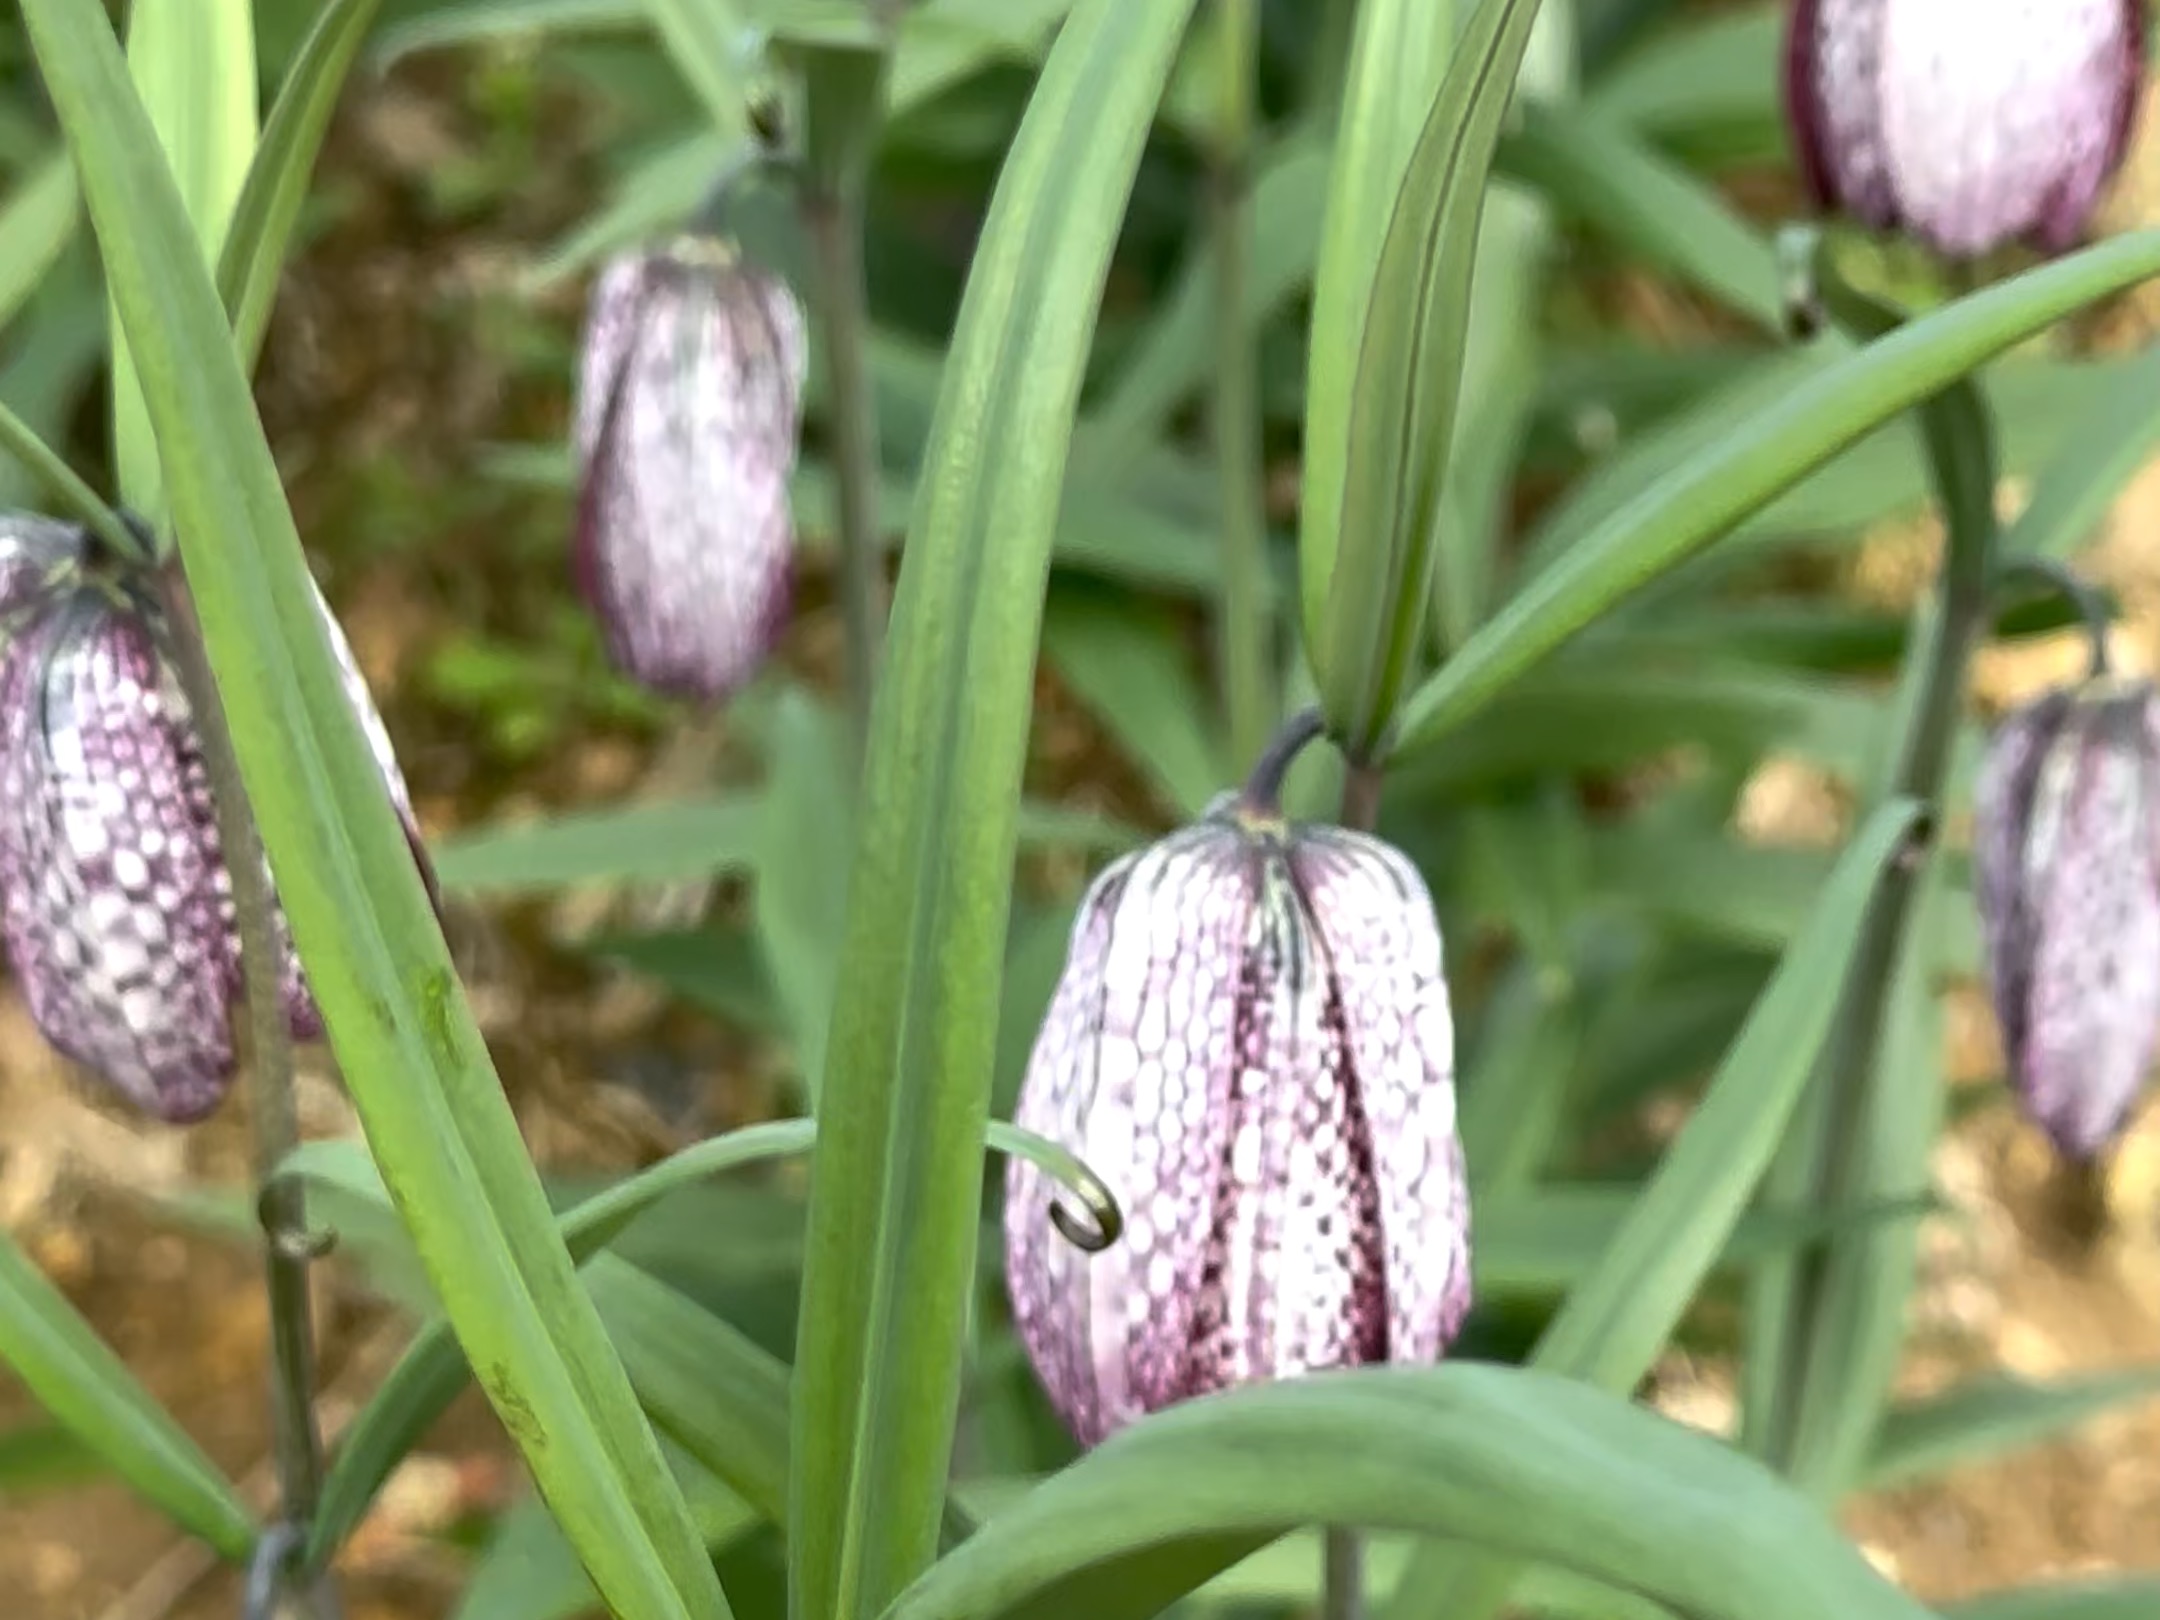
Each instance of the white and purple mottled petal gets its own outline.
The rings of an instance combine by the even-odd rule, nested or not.
[[[1785,93],[1802,175],[1818,206],[1838,208],[1875,229],[1887,228],[1898,220],[1897,201],[1891,182],[1882,121],[1881,72],[1884,7],[1880,0],[1798,0],[1790,19],[1786,44]]]
[[[722,697],[747,681],[767,657],[785,619],[792,593],[793,539],[788,484],[797,456],[800,398],[808,363],[803,312],[785,282],[740,263],[716,243],[690,241],[610,267],[596,291],[574,429],[583,465],[574,563],[579,586],[601,623],[610,657],[620,669],[656,691],[705,699]]]
[[[1452,1019],[1441,935],[1429,893],[1417,871],[1397,850],[1374,838],[1341,828],[1299,829],[1291,860],[1331,956],[1357,1102],[1372,1149],[1388,1310],[1387,1360],[1421,1363],[1437,1360],[1458,1332],[1470,1305],[1470,1227],[1456,1112]]]
[[[234,1068],[229,1012],[235,969],[227,878],[220,860],[208,781],[176,681],[158,655],[145,622],[87,590],[69,598],[12,644],[0,669],[0,934],[34,1020],[49,1041],[158,1118],[181,1124],[203,1117],[223,1098]]]
[[[0,627],[5,627],[70,587],[67,576],[79,569],[89,549],[81,527],[32,513],[0,512]]]
[[[2155,808],[2145,693],[2084,699],[2049,751],[2041,770],[2022,862],[2027,901],[2037,922],[2014,1081],[2029,1111],[2067,1157],[2089,1159],[2117,1135],[2138,1094],[2160,1030],[2160,865],[2155,862],[2152,823]]]
[[[2136,7],[2125,0],[1899,0],[1885,9],[1881,20],[1882,136],[1900,214],[1909,227],[1949,257],[1978,256],[2016,238],[2031,237],[2056,250],[2073,244],[2121,153],[2126,124],[2124,101],[2139,72]]]
[[[2076,706],[2072,692],[2057,688],[2007,715],[1990,738],[1975,782],[1972,859],[1975,904],[1981,920],[1984,961],[2008,1067],[2015,1075],[2024,1063],[2025,1031],[2039,921],[2025,877],[2025,862],[2043,764]]]

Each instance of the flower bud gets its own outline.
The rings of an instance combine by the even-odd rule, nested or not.
[[[658,692],[709,699],[725,696],[753,676],[776,641],[790,605],[793,541],[789,497],[808,353],[803,313],[787,283],[743,263],[724,243],[686,236],[663,248],[619,256],[600,275],[588,310],[573,433],[583,473],[574,553],[578,586],[601,623],[610,657],[619,670]]]
[[[2149,685],[2102,677],[2080,688],[2053,690],[2005,719],[1990,742],[1976,786],[1972,867],[1989,983],[2011,1080],[2025,1108],[2067,1157],[2089,1161],[2119,1133],[2137,1095],[2160,1025],[2160,738],[2160,700]]]
[[[0,938],[33,1017],[47,1039],[154,1116],[177,1124],[202,1118],[222,1099],[234,1072],[232,1021],[243,995],[234,910],[205,762],[187,699],[160,643],[162,615],[122,587],[75,581],[48,595],[0,655]],[[335,621],[330,639],[348,675],[389,793],[416,844],[418,837],[406,788]],[[276,919],[285,1014],[296,1038],[322,1033],[282,912]],[[0,590],[7,574],[5,540],[0,538]]]
[[[2144,0],[1797,0],[1790,18],[1786,65],[1787,108],[1803,173],[1816,200],[1876,229],[1906,228],[1948,257],[1973,259],[2020,237],[2049,252],[2062,252],[2080,239],[2099,193],[2124,157],[2142,85]]]
[[[1080,1442],[1091,1445],[1139,1414],[1240,1383],[1371,1362],[1431,1362],[1456,1334],[1470,1301],[1468,1209],[1452,1079],[1452,1028],[1438,926],[1424,884],[1404,856],[1374,838],[1331,827],[1292,827],[1255,808],[1249,796],[1220,801],[1203,821],[1107,868],[1082,900],[1065,968],[1031,1058],[1015,1122],[1076,1152],[1122,1200],[1124,1236],[1096,1255],[1053,1236],[1049,1211],[1057,1188],[1025,1159],[1009,1162],[1005,1219],[1008,1282],[1021,1339],[1050,1398]]]

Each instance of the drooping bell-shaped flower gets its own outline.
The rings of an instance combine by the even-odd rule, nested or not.
[[[1468,1196],[1455,1116],[1450,1009],[1435,911],[1415,868],[1379,839],[1334,827],[1286,825],[1272,807],[1283,764],[1309,731],[1288,733],[1242,796],[1227,796],[1201,821],[1105,869],[1081,903],[1066,965],[1030,1061],[1015,1121],[1079,1155],[1123,1203],[1124,1235],[1102,1253],[1087,1253],[1052,1230],[1056,1185],[1025,1159],[1009,1163],[1005,1217],[1008,1285],[1020,1335],[1045,1390],[1079,1441],[1090,1446],[1138,1415],[1233,1385],[1370,1362],[1431,1362],[1453,1338],[1469,1306]]]
[[[1974,895],[1981,916],[1987,973],[2010,1076],[2025,1109],[2069,1159],[2089,1161],[2118,1135],[2136,1098],[2160,1030],[2160,697],[2146,684],[2101,676],[2078,688],[2055,689],[2007,717],[1990,741],[1976,787],[1973,842]]]
[[[0,652],[0,939],[33,1018],[46,1038],[148,1112],[172,1123],[199,1120],[221,1101],[234,1072],[233,1021],[241,1012],[242,984],[233,905],[205,763],[189,705],[165,651],[162,609],[127,583],[76,576],[39,595]],[[317,599],[391,798],[417,847],[417,832],[406,787],[341,632]],[[323,1030],[281,914],[276,919],[286,1016],[296,1038],[314,1038]],[[0,522],[0,605],[9,597],[11,545],[24,531]],[[82,556],[81,536],[53,527]]]
[[[2144,63],[2144,0],[1796,0],[1788,26],[1786,105],[1802,170],[1816,201],[1875,229],[1907,229],[1947,257],[1968,260],[2020,238],[2053,253],[2077,243],[2101,191],[2123,158],[2137,108]]]
[[[796,459],[808,343],[802,309],[784,280],[751,267],[720,240],[685,235],[661,247],[620,255],[603,269],[589,304],[572,434],[582,473],[574,557],[579,588],[601,623],[610,657],[621,671],[656,691],[703,699],[723,697],[750,679],[769,653],[785,621],[792,592],[792,529],[788,484]]]

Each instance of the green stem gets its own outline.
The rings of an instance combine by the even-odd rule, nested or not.
[[[868,327],[863,218],[867,173],[881,123],[885,58],[838,50],[813,53],[805,72],[808,129],[802,203],[822,328],[839,511],[839,586],[847,646],[846,685],[859,753],[867,738],[887,605],[878,512],[881,466],[876,405],[868,364]]]
[[[315,1412],[315,1362],[310,1275],[312,1254],[302,1181],[276,1173],[298,1143],[292,1044],[284,1004],[274,893],[260,837],[242,782],[231,733],[178,561],[159,571],[172,652],[193,715],[212,789],[218,832],[233,897],[245,992],[254,1170],[264,1234],[264,1267],[271,1333],[273,1462],[280,1491],[280,1523],[303,1540],[321,1499],[323,1450]],[[310,1580],[297,1598],[309,1620],[336,1620],[341,1610],[333,1579],[326,1570]]]
[[[1212,422],[1221,492],[1224,567],[1216,628],[1221,685],[1234,757],[1251,758],[1263,745],[1276,713],[1272,684],[1272,627],[1267,598],[1267,563],[1257,346],[1248,328],[1249,282],[1253,232],[1250,178],[1258,39],[1257,0],[1218,0],[1216,14],[1221,94],[1208,189],[1216,284],[1216,377]]]
[[[1322,1620],[1361,1620],[1364,1612],[1363,1589],[1363,1543],[1358,1531],[1332,1528],[1325,1529],[1323,1536]]]
[[[0,450],[14,457],[69,514],[110,547],[117,556],[148,565],[155,562],[142,537],[70,467],[19,415],[0,403]]]
[[[1811,1206],[1829,1211],[1881,1190],[1862,1187],[1875,1087],[1912,1080],[1880,1073],[1886,1016],[1905,943],[1922,895],[1974,648],[1987,626],[1998,525],[1994,509],[1995,441],[1993,422],[1976,387],[1963,381],[1918,407],[1919,424],[1946,532],[1946,548],[1926,638],[1915,645],[1902,729],[1877,797],[1910,797],[1937,812],[1926,839],[1888,872],[1854,949],[1817,1079],[1814,1127],[1795,1138],[1810,1148],[1805,1187]],[[1888,1389],[1848,1387],[1827,1370],[1856,1358],[1833,1353],[1824,1335],[1858,1330],[1827,1308],[1835,1268],[1851,1264],[1857,1238],[1842,1238],[1797,1260],[1782,1315],[1786,1333],[1781,1386],[1766,1436],[1770,1458],[1810,1490],[1835,1494],[1853,1464],[1853,1437],[1871,1429]],[[1899,316],[1845,285],[1817,251],[1815,288],[1827,313],[1856,338],[1871,342],[1898,328]],[[1902,1314],[1867,1325],[1865,1331],[1902,1332]]]

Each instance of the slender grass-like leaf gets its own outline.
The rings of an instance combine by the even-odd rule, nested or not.
[[[1900,1485],[2060,1436],[2063,1432],[2113,1410],[2160,1397],[2160,1368],[2140,1367],[2040,1382],[2005,1376],[1979,1377],[1933,1397],[1891,1408],[1878,1432],[1862,1483],[1868,1489]]]
[[[0,1228],[0,1358],[49,1415],[111,1467],[115,1474],[180,1527],[231,1561],[245,1560],[257,1535],[253,1519],[231,1484],[19,1248],[4,1228]]]
[[[1714,1440],[1577,1382],[1530,1370],[1463,1363],[1434,1368],[1323,1373],[1185,1402],[1132,1425],[986,1523],[891,1605],[884,1620],[985,1620],[1022,1613],[1118,1620],[1148,1615],[1287,1529],[1316,1523],[1419,1532],[1608,1582],[1702,1620],[1932,1620],[1927,1610],[1876,1574],[1824,1515],[1765,1470]]]
[[[1237,775],[1209,721],[1208,705],[1174,626],[1130,602],[1060,595],[1049,604],[1043,630],[1043,657],[1112,735],[1169,805],[1183,817],[1196,817]]]
[[[647,13],[674,63],[702,102],[714,131],[733,139],[747,129],[749,90],[747,82],[754,37],[734,0],[646,0]]]
[[[11,323],[43,281],[73,237],[81,215],[73,166],[64,148],[41,160],[21,177],[0,208],[0,329]]]
[[[1502,142],[1496,163],[1505,172],[1535,185],[1564,212],[1594,226],[1659,267],[1669,269],[1770,334],[1782,331],[1777,266],[1770,245],[1725,204],[1717,193],[1643,145],[1622,125],[1560,105],[1526,105],[1521,124]]]
[[[982,1181],[979,1145],[988,1106],[1018,796],[1046,577],[1072,423],[1103,281],[1152,116],[1193,0],[1083,0],[1053,44],[999,179],[959,312],[897,587],[866,766],[847,934],[820,1106],[798,1351],[790,1549],[791,1603],[798,1620],[858,1620],[879,1610],[934,1555],[953,1440]]]
[[[1618,603],[1729,530],[1735,523],[1889,417],[1920,402],[1994,355],[2076,310],[2160,273],[2160,230],[2129,234],[2013,278],[1924,317],[1801,381],[1791,391],[1658,480],[1594,527],[1527,585],[1410,698],[1401,716],[1399,750],[1425,747],[1493,698],[1504,686]]]
[[[837,983],[836,963],[847,918],[847,870],[843,852],[853,847],[856,792],[849,737],[840,717],[793,689],[783,697],[773,724],[768,774],[763,788],[756,871],[755,926],[767,972],[793,1035],[800,1073],[812,1089],[824,1072],[825,1045]]]
[[[1848,845],[1804,928],[1786,955],[1699,1105],[1616,1231],[1598,1269],[1570,1294],[1534,1349],[1529,1364],[1624,1395],[1646,1374],[1689,1306],[1771,1162],[1830,1030],[1851,942],[1871,908],[1882,872],[1904,847],[1919,811],[1911,801],[1893,800],[1876,810]],[[1386,1612],[1387,1620],[1480,1620],[1502,1606],[1518,1570],[1506,1559],[1440,1544],[1414,1558]]]
[[[290,514],[209,271],[101,8],[90,0],[28,0],[23,9],[41,70],[73,150],[113,296],[138,362],[187,573],[280,894],[368,1136],[432,1279],[486,1388],[603,1593],[628,1620],[726,1615],[726,1602],[602,1327],[578,1283],[451,965],[441,931],[333,660]]]
[[[329,0],[298,50],[265,124],[234,206],[218,258],[217,284],[233,326],[235,345],[245,369],[252,371],[268,322],[292,233],[322,141],[347,74],[379,7],[379,0]]]
[[[10,408],[0,403],[0,453],[12,458],[64,513],[99,536],[122,557],[139,553],[141,543],[118,515],[33,428]]]
[[[1387,727],[1422,652],[1430,610],[1441,480],[1453,438],[1473,272],[1491,159],[1539,9],[1538,0],[1483,0],[1455,43],[1455,54],[1423,124],[1390,211],[1358,337],[1359,347],[1346,412],[1339,418],[1308,411],[1307,446],[1347,435],[1348,448],[1333,509],[1315,516],[1309,450],[1301,560],[1313,668],[1323,707],[1351,758],[1369,757]],[[1324,602],[1314,616],[1316,581],[1325,584]]]
[[[448,1324],[438,1317],[424,1324],[345,1433],[328,1474],[307,1551],[311,1565],[326,1561],[358,1524],[391,1472],[463,1388],[469,1369]],[[806,1152],[815,1138],[810,1121],[787,1121],[741,1129],[688,1148],[585,1201],[561,1217],[560,1228],[566,1248],[580,1261],[598,1252],[662,1197],[694,1181],[735,1167]],[[320,1142],[303,1145],[286,1163],[283,1172],[326,1183],[387,1207],[389,1198],[374,1165],[356,1143]]]
[[[2160,1577],[2103,1578],[2028,1587],[1977,1597],[1945,1608],[1945,1620],[2147,1620],[2160,1611]]]
[[[1456,31],[1455,0],[1363,0],[1358,6],[1325,189],[1316,197],[1322,212],[1308,348],[1300,538],[1301,593],[1306,645],[1318,647],[1342,532],[1352,453],[1353,410],[1375,280],[1406,175],[1445,78]]]
[[[161,145],[197,243],[204,254],[216,253],[247,175],[257,136],[259,112],[252,0],[140,0],[128,10],[127,60],[151,128]],[[113,455],[122,498],[139,513],[155,517],[161,512],[159,453],[144,406],[141,381],[122,314],[109,292]]]
[[[2160,392],[2160,345],[2153,346],[2117,379],[2088,393],[2056,458],[2039,470],[2028,504],[1997,541],[2001,558],[2028,557],[2063,559],[2088,541],[2121,490],[2150,460],[2160,441],[2160,413],[2148,408]]]
[[[452,835],[429,845],[439,881],[451,892],[508,894],[537,893],[585,882],[665,881],[751,871],[756,865],[761,804],[756,795],[735,793],[557,814],[530,825],[485,827]]]

